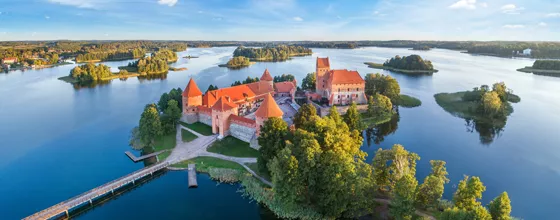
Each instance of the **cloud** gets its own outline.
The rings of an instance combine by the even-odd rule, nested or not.
[[[45,16],[45,19],[50,19],[50,16]]]
[[[294,19],[292,20],[300,22],[303,21],[303,18],[302,18],[298,16],[292,18]]]
[[[99,0],[48,0],[48,2],[58,4],[64,5],[73,6],[81,8],[95,8],[98,6]]]
[[[512,29],[518,29],[526,27],[523,25],[517,24],[513,24],[515,25],[506,25],[502,26],[503,28]]]
[[[339,15],[337,15],[336,17],[337,19],[341,19],[343,18]]]
[[[165,5],[167,5],[171,7],[175,5],[178,1],[179,0],[158,0],[158,4]]]
[[[547,26],[547,23],[543,22],[540,22],[538,25],[538,26],[543,27]]]
[[[476,9],[476,0],[460,0],[455,3],[449,6],[449,8],[454,9],[465,9],[472,10]]]
[[[560,17],[560,13],[550,13],[545,16],[547,17]]]
[[[509,14],[520,14],[520,11],[524,10],[526,8],[520,7],[515,6],[517,5],[512,4],[509,4],[505,5],[500,8],[502,12],[502,13]]]
[[[481,7],[486,8],[488,7],[488,3],[484,2],[483,2],[479,4]]]

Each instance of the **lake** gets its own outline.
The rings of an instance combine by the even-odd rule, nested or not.
[[[75,64],[46,69],[11,72],[0,76],[0,173],[0,215],[4,219],[20,219],[55,204],[143,167],[143,163],[133,164],[123,152],[129,150],[128,141],[130,129],[137,125],[142,110],[147,103],[156,102],[162,93],[177,87],[184,88],[192,76],[203,92],[211,83],[221,88],[248,77],[260,77],[266,67],[273,76],[288,73],[295,75],[299,83],[308,72],[314,72],[316,56],[329,57],[332,67],[357,70],[363,75],[378,72],[392,75],[400,83],[402,93],[418,97],[423,103],[421,107],[410,109],[401,108],[399,120],[387,125],[375,141],[365,141],[362,149],[369,153],[368,162],[378,148],[388,148],[397,143],[421,156],[416,172],[420,183],[430,171],[429,160],[445,160],[451,181],[446,187],[445,198],[450,199],[458,182],[466,175],[480,176],[487,189],[483,196],[484,205],[503,191],[507,191],[512,201],[513,216],[527,219],[556,219],[555,208],[560,205],[560,149],[560,134],[557,127],[560,123],[560,78],[541,76],[517,72],[517,68],[531,65],[533,60],[476,56],[448,50],[412,51],[405,49],[378,48],[342,49],[314,49],[314,56],[295,58],[285,62],[260,62],[247,68],[236,70],[217,67],[218,64],[226,63],[235,47],[219,48],[193,48],[178,54],[182,57],[188,54],[201,57],[194,59],[180,59],[173,67],[188,67],[186,71],[170,72],[165,79],[144,80],[133,78],[123,81],[117,80],[91,88],[78,88],[57,79],[68,74]],[[110,219],[121,218],[152,219],[221,219],[235,217],[246,219],[267,219],[271,217],[267,210],[241,196],[238,185],[218,184],[203,174],[199,174],[199,189],[188,189],[186,171],[169,171],[156,178],[78,216],[81,219]],[[490,142],[483,142],[478,131],[462,119],[452,116],[437,105],[433,95],[442,92],[456,92],[503,80],[523,101],[513,105],[515,111],[508,119],[505,127],[498,133],[492,133]],[[439,72],[431,76],[411,76],[368,68],[362,62],[381,62],[396,55],[409,55],[413,53],[431,61]],[[131,61],[103,62],[114,69]]]

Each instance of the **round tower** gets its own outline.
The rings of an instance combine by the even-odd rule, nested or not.
[[[268,70],[269,69],[265,69],[265,70],[260,79],[260,81],[263,81],[268,82],[271,87],[273,86],[273,78],[270,74]]]
[[[189,123],[193,123],[198,121],[198,109],[197,107],[202,105],[202,93],[192,78],[191,78],[185,89],[182,94],[182,108],[184,117],[182,118]]]

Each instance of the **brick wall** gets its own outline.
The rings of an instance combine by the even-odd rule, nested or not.
[[[229,129],[230,135],[243,141],[250,143],[251,139],[254,135],[256,131],[255,127],[248,126],[244,123],[241,123],[237,121],[232,121]]]
[[[199,122],[203,123],[207,125],[212,126],[212,123],[211,116],[207,114],[202,114],[202,111],[198,118]]]

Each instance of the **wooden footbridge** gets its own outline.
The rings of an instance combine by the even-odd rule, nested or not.
[[[74,208],[86,203],[91,204],[93,200],[101,196],[111,193],[120,188],[131,183],[134,184],[136,180],[140,179],[149,175],[153,175],[154,172],[161,170],[169,166],[171,164],[168,162],[162,162],[136,171],[120,178],[107,183],[101,186],[97,187],[79,195],[74,197],[48,208],[34,214],[23,219],[49,219],[57,217],[64,213],[67,216],[69,216],[69,211]]]
[[[160,151],[145,155],[138,157],[137,157],[133,154],[131,152],[127,151],[125,153],[132,161],[136,163],[136,162],[141,161],[150,157],[156,156],[162,153],[167,151],[168,150],[164,150]]]

